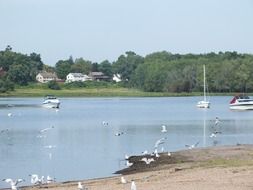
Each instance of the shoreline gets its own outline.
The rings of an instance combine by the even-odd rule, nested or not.
[[[253,189],[253,145],[236,145],[234,146],[226,146],[202,148],[172,152],[170,156],[166,153],[162,153],[159,158],[155,158],[155,161],[147,165],[146,163],[140,160],[144,157],[148,157],[148,155],[130,157],[129,161],[134,163],[131,167],[115,172],[121,175],[115,176],[85,180],[81,180],[82,184],[90,190],[109,190],[130,189],[131,183],[131,179],[135,181],[138,190],[145,190],[180,189],[184,190],[207,189],[221,189],[225,190],[234,189]],[[51,190],[73,190],[77,189],[77,185],[78,181],[67,181],[65,182],[48,184],[44,184],[40,186],[32,186],[20,187],[20,189],[25,190],[50,189]],[[126,184],[122,184],[119,180],[123,175],[128,182]]]

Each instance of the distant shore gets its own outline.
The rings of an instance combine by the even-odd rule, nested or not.
[[[47,88],[19,87],[20,88],[15,88],[15,90],[14,91],[10,91],[6,93],[0,93],[0,97],[43,97],[48,94],[52,94],[59,97],[172,97],[195,96],[203,96],[202,92],[189,92],[191,93],[184,92],[180,93],[160,92],[145,92],[137,89],[129,88],[118,87],[116,88],[103,88],[105,87],[97,88],[73,88],[69,89],[53,90]],[[210,96],[233,96],[238,93],[211,93]]]
[[[148,165],[140,159],[144,157],[150,158],[150,155],[138,156],[133,156],[128,159],[134,164],[131,167],[118,171],[119,176],[99,179],[83,180],[82,184],[90,190],[117,190],[121,189],[125,190],[129,190],[131,185],[131,180],[135,181],[138,190],[160,190],[169,189],[192,190],[214,190],[212,189],[225,190],[237,189],[244,190],[253,190],[253,145],[237,145],[233,146],[227,146],[203,148],[173,152],[169,155],[166,153],[161,153],[159,158],[153,157],[155,161]],[[77,181],[71,181],[61,183],[45,184],[41,186],[22,187],[21,190],[51,189],[50,190],[77,190]],[[122,184],[120,180],[121,175],[127,180],[127,184]]]

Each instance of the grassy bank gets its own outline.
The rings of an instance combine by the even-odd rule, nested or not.
[[[0,94],[1,97],[39,97],[44,96],[47,94],[53,94],[59,97],[113,97],[117,96],[124,97],[157,97],[176,96],[187,96],[198,95],[198,93],[173,93],[151,92],[144,92],[140,90],[136,89],[120,88],[77,88],[67,89],[55,90],[39,88],[16,88],[15,90],[7,93],[4,93]]]
[[[127,88],[122,87],[113,85],[104,85],[98,86],[99,82],[94,84],[86,87],[70,87],[62,85],[60,90],[54,90],[50,89],[44,84],[32,84],[28,86],[16,86],[14,91],[10,91],[6,93],[0,93],[0,97],[42,97],[48,94],[52,94],[61,97],[162,97],[185,96],[202,96],[202,92],[198,92],[186,93],[187,92],[180,93],[158,92],[145,92],[139,89]],[[211,96],[222,95],[227,95],[232,96],[237,93],[212,93]]]

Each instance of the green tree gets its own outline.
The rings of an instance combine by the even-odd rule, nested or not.
[[[29,70],[30,70],[28,65],[20,64],[13,64],[15,65],[11,65],[8,72],[8,79],[20,85],[27,85],[30,80],[30,74]]]
[[[102,72],[106,75],[110,77],[111,79],[113,75],[112,67],[111,63],[107,60],[106,60],[102,62],[101,62],[98,67],[98,70]]]
[[[116,73],[120,74],[123,81],[129,81],[133,75],[135,71],[135,70],[139,65],[144,63],[144,58],[140,56],[135,54],[134,52],[130,51],[129,51],[125,53],[127,54],[125,55],[121,55],[113,65],[114,74],[115,73]]]
[[[55,68],[57,76],[61,79],[65,79],[68,74],[70,73],[72,64],[68,61],[70,60],[61,60],[57,62]]]
[[[92,65],[91,61],[84,60],[83,58],[78,58],[78,60],[77,58],[72,66],[71,64],[71,72],[78,73],[90,74],[88,73],[92,71],[91,70]]]

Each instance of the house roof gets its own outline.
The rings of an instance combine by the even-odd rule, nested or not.
[[[90,75],[95,76],[104,76],[104,73],[102,72],[91,72]]]
[[[56,74],[55,73],[43,72],[38,73],[45,78],[57,78]]]
[[[75,77],[83,77],[85,76],[81,73],[68,73],[74,76]]]

